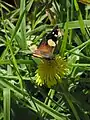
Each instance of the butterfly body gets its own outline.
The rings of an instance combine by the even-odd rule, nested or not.
[[[57,44],[57,38],[59,34],[59,30],[57,25],[50,33],[46,35],[46,40],[42,40],[37,49],[37,50],[34,51],[33,56],[41,58],[50,59],[52,59],[54,55],[53,54],[54,51]]]

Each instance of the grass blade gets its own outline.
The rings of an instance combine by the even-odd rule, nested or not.
[[[4,120],[10,120],[10,89],[8,88],[4,88],[3,91],[4,104]]]

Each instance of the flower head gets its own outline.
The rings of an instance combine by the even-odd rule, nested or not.
[[[38,66],[38,68],[36,72],[36,82],[39,86],[40,85],[46,84],[49,88],[54,85],[56,85],[56,84],[61,82],[61,78],[65,75],[67,68],[67,63],[64,59],[57,55],[56,57],[55,55],[55,59],[49,60],[45,59],[44,58]]]

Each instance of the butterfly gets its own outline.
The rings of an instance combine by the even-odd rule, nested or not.
[[[52,59],[54,56],[54,54],[53,54],[56,47],[58,43],[58,38],[57,40],[58,36],[62,36],[61,31],[60,33],[60,29],[58,29],[58,26],[55,26],[53,30],[48,34],[47,34],[45,39],[42,40],[36,50],[34,51],[33,56],[41,58],[50,59]]]

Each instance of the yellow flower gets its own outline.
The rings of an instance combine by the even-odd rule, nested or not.
[[[42,59],[41,63],[38,65],[38,68],[36,72],[36,82],[38,85],[42,85],[45,84],[50,88],[52,86],[56,85],[56,84],[61,82],[61,79],[65,74],[67,70],[67,63],[64,59],[57,55],[56,57],[55,55],[55,58],[51,60],[46,59]]]

